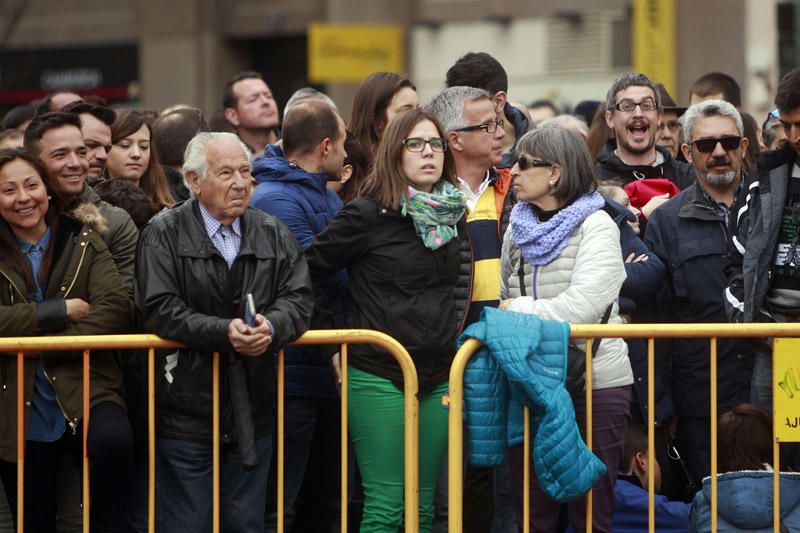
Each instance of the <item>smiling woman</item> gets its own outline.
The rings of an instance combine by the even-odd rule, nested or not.
[[[94,205],[83,204],[67,215],[59,197],[44,179],[47,170],[35,156],[23,149],[0,150],[0,336],[79,335],[122,333],[128,325],[130,304],[127,291],[99,232],[104,231],[105,222]],[[26,358],[24,376],[26,460],[24,471],[25,501],[24,520],[27,531],[54,531],[57,511],[55,487],[56,466],[64,455],[75,451],[73,459],[79,460],[82,417],[82,360],[74,356],[54,358],[48,353],[36,358]],[[86,448],[92,465],[92,530],[116,530],[121,528],[132,465],[132,431],[123,407],[121,374],[115,356],[107,352],[91,353],[91,420]],[[8,466],[16,461],[17,358],[0,357],[0,476],[10,499],[16,500],[15,469]]]
[[[168,187],[167,179],[162,168],[153,143],[153,131],[150,123],[145,120],[145,114],[135,110],[127,110],[119,113],[111,128],[112,138],[112,148],[108,155],[106,166],[106,174],[109,179],[125,179],[133,182],[145,191],[150,209],[153,214],[174,203]]]

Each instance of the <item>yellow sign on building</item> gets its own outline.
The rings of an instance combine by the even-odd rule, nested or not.
[[[353,25],[331,24],[310,24],[308,31],[308,78],[313,83],[340,82],[359,82],[372,73],[377,71],[404,72],[403,47],[403,34],[399,25]]]
[[[773,389],[775,416],[774,420],[775,428],[775,438],[783,442],[800,442],[800,339],[779,338],[774,340],[773,357],[774,361],[773,374]]]
[[[663,83],[668,92],[673,95],[677,94],[676,89],[676,11],[675,0],[633,0],[633,67],[635,71],[642,72],[648,75],[657,83]]]

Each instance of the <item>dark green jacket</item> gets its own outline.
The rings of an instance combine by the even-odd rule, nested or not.
[[[43,303],[28,302],[28,292],[21,276],[0,260],[0,336],[9,337],[110,334],[123,332],[129,323],[130,305],[127,291],[100,234],[106,230],[105,222],[95,206],[84,203],[73,212],[76,218],[61,216],[51,238],[50,246],[56,246]],[[42,355],[45,371],[56,392],[57,399],[70,425],[75,429],[82,419],[82,365],[81,352],[50,352]],[[16,461],[17,410],[16,356],[4,354],[0,356],[0,460]],[[95,352],[91,358],[91,406],[109,400],[124,406],[121,375],[115,358],[109,352]],[[35,372],[40,357],[26,358],[24,388],[26,419],[33,392]],[[77,323],[67,319],[65,299],[80,298],[90,303],[91,311]]]

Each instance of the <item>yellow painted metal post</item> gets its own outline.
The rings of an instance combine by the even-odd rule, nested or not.
[[[155,531],[155,434],[156,429],[155,424],[155,349],[151,347],[148,349],[147,380],[148,410],[148,521],[148,531],[151,533]]]
[[[530,437],[530,413],[529,409],[526,405],[524,408],[524,435],[523,458],[523,533],[529,533],[530,531],[530,465],[531,454]]]
[[[780,533],[780,448],[779,441],[776,439],[773,443],[773,508],[773,529],[774,533]]]
[[[589,338],[585,338],[585,347],[586,368],[585,377],[586,401],[586,444],[590,451],[593,449],[593,425],[592,386],[593,382],[592,375],[593,368],[592,343]],[[593,492],[591,488],[587,495],[586,532],[591,533],[593,525]]]
[[[777,423],[776,418],[776,405],[774,385],[775,380],[773,376],[777,376],[776,367],[776,359],[773,355],[772,359],[773,393],[772,399],[773,427],[773,529],[774,533],[780,533],[780,445],[776,430]]]
[[[212,529],[213,533],[219,533],[220,529],[220,356],[219,352],[214,352],[212,362]]]
[[[284,482],[285,472],[284,470],[285,442],[285,357],[284,351],[282,348],[278,353],[277,372],[278,370],[277,383],[277,489],[277,504],[276,508],[277,522],[277,533],[283,533],[284,529],[284,494],[285,486]]]
[[[480,342],[474,339],[468,339],[458,351],[451,365],[449,380],[448,443],[448,533],[461,533],[463,528],[463,385],[463,379],[465,367],[471,355],[481,346]]]
[[[649,533],[655,533],[655,507],[654,503],[655,487],[655,467],[656,462],[655,455],[655,416],[654,393],[655,386],[654,349],[654,337],[648,338],[648,397],[647,403],[648,419],[648,529]]]
[[[716,533],[718,525],[717,516],[717,505],[718,501],[717,484],[717,408],[717,399],[718,395],[717,384],[717,337],[711,337],[710,342],[710,412],[711,419],[710,422],[711,426],[710,430],[711,450],[711,533]]]
[[[17,489],[17,531],[24,532],[24,482],[25,444],[26,440],[25,433],[25,405],[24,392],[25,388],[24,383],[24,352],[20,350],[17,354]]]
[[[90,421],[90,350],[84,350],[82,360],[82,396],[83,426],[82,437],[83,445],[82,450],[83,454],[82,485],[83,517],[83,523],[82,528],[84,533],[90,533],[90,472],[87,444]]]
[[[340,483],[341,488],[340,503],[341,508],[340,527],[341,533],[348,533],[348,486],[349,462],[348,449],[349,445],[348,430],[348,374],[347,370],[348,358],[348,344],[342,343],[340,347],[340,362],[341,382],[340,387],[341,409],[340,424],[341,422],[341,438],[340,442],[341,450],[341,470],[340,474],[341,478]]]

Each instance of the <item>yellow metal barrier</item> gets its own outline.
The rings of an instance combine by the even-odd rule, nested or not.
[[[648,454],[649,465],[655,462],[654,434],[654,350],[656,338],[709,338],[710,344],[711,489],[711,531],[717,533],[717,386],[717,341],[718,337],[729,338],[763,337],[784,338],[800,337],[800,324],[792,323],[757,324],[681,324],[571,325],[570,337],[574,339],[586,339],[586,383],[591,383],[592,356],[590,338],[644,338],[648,340]],[[463,526],[463,385],[464,371],[470,358],[481,346],[481,342],[470,338],[460,348],[451,367],[449,386],[449,503],[448,507],[449,533],[461,533]],[[529,478],[530,474],[529,413],[526,407],[525,418],[523,510],[524,532],[529,532]],[[778,533],[780,529],[779,491],[780,459],[779,445],[776,438],[773,447],[773,473],[774,531]],[[655,532],[654,500],[655,490],[654,469],[650,468],[648,478],[649,517],[649,533]],[[591,387],[586,388],[586,425],[587,447],[592,448],[592,434]],[[592,499],[590,490],[587,500],[587,531],[591,533]]]
[[[17,430],[17,531],[24,531],[24,465],[25,461],[24,402],[24,357],[38,357],[30,352],[69,350],[83,350],[82,366],[83,370],[83,532],[88,533],[90,529],[89,467],[86,447],[90,412],[89,375],[91,350],[148,349],[148,479],[148,529],[155,532],[155,349],[182,348],[181,344],[145,334],[138,335],[51,337],[27,338],[0,338],[0,354],[17,355]],[[342,416],[341,529],[343,533],[347,532],[347,460],[348,448],[347,425],[347,344],[373,344],[386,350],[396,359],[402,370],[404,382],[405,422],[404,434],[405,510],[405,526],[407,532],[418,532],[418,381],[413,361],[404,347],[388,335],[370,330],[319,330],[308,332],[292,344],[302,345],[339,344],[341,348],[342,382],[341,412]],[[219,353],[214,352],[212,361],[213,375],[212,425],[213,493],[212,531],[218,533],[220,521],[219,482],[219,400]],[[284,357],[281,349],[278,359],[278,531],[283,531],[284,419]]]

